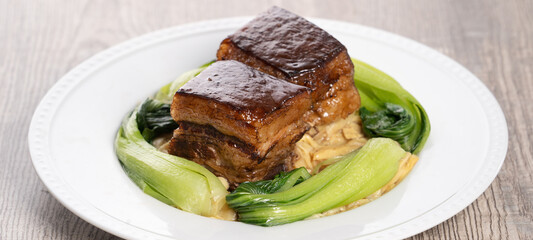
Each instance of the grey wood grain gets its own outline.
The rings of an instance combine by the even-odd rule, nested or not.
[[[0,239],[112,239],[117,238],[82,220],[65,208],[46,190],[33,169],[27,145],[27,133],[33,111],[48,89],[70,69],[91,56],[113,45],[148,32],[189,22],[226,17],[257,14],[272,5],[278,5],[305,16],[336,19],[375,27],[399,34],[423,43],[449,56],[465,66],[481,79],[496,96],[507,118],[509,129],[509,147],[507,157],[500,173],[490,187],[469,207],[443,223],[411,238],[414,239],[531,239],[533,235],[533,147],[531,137],[533,133],[533,13],[533,1],[522,0],[500,1],[471,0],[425,1],[408,0],[390,1],[318,1],[241,1],[237,0],[215,1],[177,1],[165,0],[151,1],[101,0],[59,1],[0,0],[0,196]]]

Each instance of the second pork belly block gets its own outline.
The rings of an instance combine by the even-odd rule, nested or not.
[[[261,14],[222,42],[217,53],[217,60],[226,60],[230,59],[239,61],[261,71],[296,84],[308,87],[312,90],[313,109],[306,114],[307,121],[312,125],[329,123],[339,118],[344,118],[359,108],[360,98],[354,84],[353,77],[353,65],[345,47],[338,40],[316,25],[297,15],[278,7],[273,7],[266,12]]]
[[[281,171],[291,170],[294,145],[309,128],[301,116],[310,109],[311,103],[310,89],[283,80],[256,70],[237,61],[217,61],[210,66],[176,92],[171,108],[171,116],[180,125],[174,132],[169,149],[170,153],[196,162],[205,166],[219,176],[223,176],[234,186],[245,181],[256,181],[272,177]]]

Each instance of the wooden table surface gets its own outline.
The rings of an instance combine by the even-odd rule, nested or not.
[[[419,41],[458,61],[482,80],[495,95],[505,114],[509,129],[509,144],[507,157],[501,171],[493,183],[475,202],[452,218],[412,238],[415,239],[533,239],[533,187],[532,183],[533,159],[533,103],[533,0],[491,1],[476,0],[424,1],[409,0],[389,1],[244,1],[231,0],[221,1],[182,1],[160,0],[152,1],[102,0],[58,1],[0,0],[0,232],[0,239],[112,239],[117,238],[85,222],[65,208],[49,193],[33,169],[27,143],[28,128],[33,112],[40,100],[51,86],[72,68],[93,55],[111,46],[137,36],[159,29],[195,21],[245,15],[254,15],[275,4],[305,16],[340,20],[380,28]]]

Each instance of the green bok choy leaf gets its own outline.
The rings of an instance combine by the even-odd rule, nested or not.
[[[238,213],[239,221],[262,226],[273,226],[292,222],[304,219],[314,214],[320,213],[336,207],[340,207],[365,197],[375,192],[391,180],[397,172],[399,167],[399,162],[407,153],[393,140],[386,138],[372,138],[360,150],[346,155],[339,161],[329,166],[319,173],[298,184],[283,190],[278,189],[273,191],[258,191],[255,186],[251,188],[247,186],[242,189],[238,189],[226,197],[228,205]],[[286,175],[296,174],[298,169]],[[262,188],[263,184],[259,184],[258,188]]]
[[[385,137],[393,139],[399,142],[404,150],[417,154],[421,151],[430,133],[430,124],[429,119],[424,109],[419,102],[396,81],[392,77],[365,63],[352,58],[354,66],[354,81],[361,97],[361,107],[359,111],[363,124],[363,129],[365,133],[371,137]]]
[[[137,116],[138,129],[142,134],[146,141],[150,142],[153,138],[158,135],[163,133],[167,133],[171,132],[178,127],[178,125],[171,116],[170,111],[170,104],[167,104],[154,99],[148,99],[140,105]]]
[[[115,151],[125,171],[132,181],[145,193],[165,203],[196,214],[207,216],[215,216],[225,204],[225,197],[228,193],[225,187],[215,175],[202,166],[191,161],[161,152],[149,143],[153,137],[161,133],[170,132],[177,127],[170,115],[170,104],[174,92],[186,82],[195,76],[211,63],[208,63],[200,68],[187,72],[171,83],[163,87],[156,95],[154,99],[148,99],[135,109],[132,114],[125,119],[120,128],[115,141]]]
[[[267,180],[252,182],[246,182],[242,183],[234,190],[233,194],[240,192],[244,192],[244,194],[252,193],[255,194],[268,194],[277,192],[284,191],[306,180],[311,177],[308,171],[304,167],[300,167],[302,168],[295,169],[289,172],[282,172],[277,175],[271,180]]]
[[[161,152],[147,142],[139,130],[138,121],[139,108],[137,108],[124,122],[118,132],[115,143],[115,149],[118,157],[129,177],[146,193],[166,203],[168,203],[183,210],[205,216],[213,216],[221,209],[224,204],[224,199],[227,193],[226,189],[217,177],[205,168],[191,161]]]

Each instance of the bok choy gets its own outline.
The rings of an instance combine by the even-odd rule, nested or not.
[[[296,173],[303,169],[298,169],[284,175],[280,175],[271,182],[282,181],[282,177],[293,176],[288,188],[269,190],[270,183],[259,183],[252,187],[253,183],[242,184],[232,193],[226,196],[227,204],[238,213],[239,221],[262,226],[273,226],[292,222],[304,219],[314,214],[320,213],[336,207],[340,207],[365,197],[375,192],[391,180],[399,169],[399,161],[407,154],[395,141],[385,138],[372,138],[358,151],[345,155],[343,159],[329,166],[319,173],[298,184],[300,177],[303,181],[307,175],[300,176]]]
[[[188,160],[164,153],[160,152],[147,141],[140,132],[137,119],[142,119],[139,114],[139,107],[123,123],[116,137],[115,148],[119,159],[130,178],[146,193],[166,203],[168,203],[183,210],[205,216],[214,216],[222,208],[225,203],[224,199],[227,193],[225,188],[217,177],[209,171],[200,165]],[[151,104],[149,99],[147,104]]]
[[[289,172],[282,172],[275,176],[273,180],[267,180],[252,182],[247,182],[241,183],[237,189],[233,193],[243,192],[246,194],[250,193],[257,194],[268,194],[283,191],[288,189],[306,180],[312,176],[309,173],[304,167],[300,167]]]
[[[170,103],[172,99],[172,93],[203,70],[207,64],[199,68],[186,73],[173,82],[163,87],[156,95],[155,99],[148,99],[135,109],[123,122],[116,137],[115,144],[115,151],[125,171],[132,181],[145,193],[165,203],[196,214],[207,216],[216,216],[225,205],[225,197],[228,193],[219,179],[207,169],[200,165],[188,160],[161,152],[149,143],[153,137],[161,133],[170,132],[177,127],[170,115]]]
[[[365,133],[371,137],[385,137],[393,139],[399,142],[404,150],[417,154],[421,151],[429,135],[430,129],[430,124],[429,119],[424,109],[419,102],[396,81],[391,77],[377,69],[365,63],[355,59],[351,59],[354,65],[354,76],[355,84],[361,97],[361,107],[359,111],[363,124],[363,129]]]
[[[178,127],[177,123],[172,119],[170,112],[170,104],[167,104],[154,99],[148,99],[140,105],[137,116],[138,129],[142,134],[146,141],[150,141],[156,136],[163,133],[168,133],[172,131]]]

